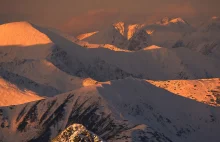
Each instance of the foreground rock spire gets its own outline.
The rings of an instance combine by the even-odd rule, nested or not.
[[[83,125],[79,124],[74,124],[70,126],[60,133],[56,138],[51,141],[54,142],[103,142],[103,140],[101,140],[98,136],[91,132],[86,129]]]

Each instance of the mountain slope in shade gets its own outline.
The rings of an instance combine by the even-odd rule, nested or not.
[[[204,55],[205,55],[219,59],[220,51],[219,33],[220,29],[220,21],[218,17],[212,17],[212,18],[203,23],[196,31],[189,33],[182,37],[181,40],[177,41],[178,42],[183,46],[188,48],[192,50],[200,53]]]
[[[155,23],[151,24],[129,24],[122,22],[120,22],[113,24],[113,29],[118,31],[118,37],[124,36],[127,40],[122,41],[124,44],[117,45],[113,43],[103,41],[102,44],[113,44],[117,47],[123,49],[136,51],[146,47],[150,45],[155,45],[163,47],[170,48],[186,47],[195,52],[199,52],[201,54],[205,55],[219,59],[220,51],[219,45],[220,45],[218,36],[219,37],[220,21],[218,17],[214,16],[205,22],[200,26],[194,26],[196,27],[191,26],[188,22],[181,18],[180,17],[176,18],[170,18],[166,17]],[[99,36],[103,39],[109,39],[113,37],[110,33],[109,36]],[[93,44],[99,43],[96,37],[96,40],[89,40]],[[85,34],[91,36],[88,38],[93,38],[93,35],[89,34]],[[83,40],[88,41],[87,39],[86,38]],[[119,39],[121,38],[116,38]]]
[[[211,139],[216,142],[220,140],[219,134],[220,126],[219,120],[220,118],[220,109],[200,102],[176,95],[163,89],[159,88],[144,80],[139,80],[131,78],[126,78],[128,79],[102,83],[92,86],[84,87],[80,89],[50,98],[32,103],[16,106],[9,108],[7,107],[1,108],[1,118],[0,139],[5,142],[17,140],[18,141],[49,141],[54,138],[67,127],[75,123],[79,123],[85,126],[88,130],[93,132],[105,140],[112,141],[139,141],[172,142],[191,142],[198,141],[205,142]],[[10,138],[8,135],[10,132]]]
[[[146,26],[142,28],[146,30],[146,32],[150,33],[152,44],[154,44],[158,46],[166,47],[170,48],[171,47],[179,40],[180,40],[185,33],[189,33],[195,30],[190,24],[181,18],[170,18],[166,17],[153,24],[146,25]]]
[[[220,18],[215,16],[212,17],[207,21],[202,24],[200,28],[202,28],[199,30],[202,30],[204,32],[209,32],[218,33],[220,29]]]
[[[117,51],[131,52],[133,52],[125,49],[123,49],[119,48],[111,44],[92,44],[88,42],[79,40],[75,40],[77,41],[71,41],[83,47],[88,48],[106,48],[110,50]]]
[[[19,75],[30,79],[40,84],[44,84],[45,86],[49,86],[55,88],[61,92],[65,92],[73,90],[79,88],[83,86],[83,79],[82,79],[78,77],[72,76],[60,70],[50,62],[46,60],[19,60],[21,61],[14,62],[10,62],[0,63],[0,66],[6,70],[10,71]]]
[[[131,36],[126,46],[126,50],[127,49],[131,51],[137,51],[142,49],[152,44],[151,41],[151,39],[148,33],[144,30],[139,30],[138,32],[134,33],[132,37]]]
[[[110,51],[106,49],[97,49],[90,49],[79,52],[75,56],[81,55],[78,60],[82,58],[83,55],[87,55],[83,60],[86,58],[90,58],[89,62],[93,61],[90,59],[94,58],[98,59],[103,65],[107,63],[111,65],[115,65],[124,71],[133,75],[133,76],[146,78],[153,77],[150,79],[155,79],[155,73],[159,79],[161,75],[167,72],[162,69],[158,69],[164,71],[157,74],[154,70],[150,75],[149,73],[154,65],[160,67],[166,66],[170,68],[172,64],[172,72],[173,70],[173,65],[177,66],[181,66],[181,71],[177,71],[176,73],[171,73],[170,70],[168,72],[173,75],[172,79],[176,78],[203,78],[212,76],[213,73],[207,73],[214,70],[214,72],[218,70],[217,59],[216,61],[192,52],[186,49],[168,49],[162,48],[158,50],[144,51],[127,53]],[[81,63],[81,65],[77,65],[78,63],[74,61],[76,66],[81,66],[82,70],[89,70],[89,76],[94,79],[101,81],[106,80],[102,78],[101,79],[96,77],[91,74],[91,68],[96,67],[97,59],[96,62],[90,63],[89,68]],[[65,55],[65,59],[61,59],[66,61],[68,60],[72,60],[68,53],[73,53],[80,50],[79,48],[75,48],[75,50],[70,51],[62,53]],[[170,59],[169,63],[164,60],[163,64],[157,62],[161,59],[157,58],[161,53],[161,57]],[[193,64],[201,67],[196,73],[197,68],[193,67]],[[191,75],[185,75],[187,71],[183,71],[183,69],[188,71],[188,67]],[[102,66],[105,66],[100,64],[103,71],[107,68]],[[130,61],[126,62],[133,66],[128,67],[125,61]],[[190,60],[190,57],[196,57],[195,60]],[[173,57],[169,56],[165,52],[171,53],[169,55],[173,55]],[[197,73],[203,71],[204,75]],[[171,63],[179,60],[179,63]],[[210,60],[210,63],[204,63],[208,61]],[[107,77],[111,80],[114,78]],[[114,55],[114,59],[110,57]],[[203,64],[200,60],[204,60]],[[151,69],[146,67],[151,66]],[[59,48],[60,52],[63,50]],[[211,66],[211,64],[215,65],[212,67]],[[168,65],[162,65],[166,63]],[[71,69],[72,71],[77,69]],[[165,79],[171,79],[170,77]],[[214,67],[215,69],[210,69]],[[146,58],[149,58],[148,61]],[[150,61],[153,63],[147,62]],[[146,62],[144,62],[145,58]],[[145,73],[142,71],[146,71]],[[181,59],[174,59],[179,58]],[[67,63],[70,64],[71,62]],[[177,74],[177,76],[174,75]],[[143,56],[143,60],[142,59]]]
[[[193,27],[181,18],[172,19],[168,18],[165,18],[155,24],[145,26],[146,31],[151,34],[151,39],[153,44],[164,47],[171,48],[175,48],[184,47],[189,48],[189,49],[207,56],[213,57],[219,59],[220,51],[219,45],[220,45],[219,41],[219,37],[220,21],[218,17],[215,16],[202,23],[202,25],[195,27]]]

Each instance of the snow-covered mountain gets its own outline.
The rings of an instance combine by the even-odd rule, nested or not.
[[[65,92],[82,87],[83,85],[83,79],[82,79],[78,77],[72,76],[62,71],[55,66],[50,62],[46,60],[20,60],[22,61],[17,61],[0,63],[0,67],[1,67],[8,71],[19,75],[30,79],[40,84],[45,84],[43,85],[49,86],[55,88],[61,92]]]
[[[211,78],[213,79],[209,79],[191,80],[177,80],[159,81],[148,81],[152,84],[160,88],[162,88],[168,91],[181,96],[185,97],[201,102],[211,105],[216,106],[220,106],[220,93],[219,95],[220,87],[220,79],[218,78]]]
[[[83,40],[93,44],[110,44],[122,49],[127,49],[133,51],[139,50],[151,44],[150,42],[151,40],[149,34],[142,30],[140,29],[145,25],[143,24],[129,24],[122,22],[117,22],[119,23],[115,23],[105,30],[93,32],[91,33],[87,33],[80,35],[77,37],[79,40]]]
[[[26,22],[17,22],[0,25],[0,94],[3,98],[0,102],[0,141],[8,142],[15,141],[46,142],[54,140],[77,138],[86,138],[94,137],[99,140],[117,142],[131,141],[138,142],[148,141],[163,142],[190,142],[199,141],[204,142],[212,140],[218,142],[220,138],[218,134],[220,127],[219,93],[220,89],[220,67],[218,59],[203,55],[187,48],[169,48],[153,45],[149,46],[153,41],[153,36],[159,29],[147,29],[148,25],[127,25],[123,23],[117,23],[106,31],[102,31],[80,37],[85,39],[93,38],[101,42],[94,44],[85,41],[81,41],[53,29],[48,29]],[[177,27],[183,24],[188,26],[188,23],[180,19],[165,19],[160,23],[155,23],[160,27]],[[125,45],[125,49],[118,48],[115,44],[120,45]],[[106,39],[114,43],[106,44]],[[177,45],[181,46],[181,42]]]
[[[169,48],[176,48],[181,47],[188,48],[193,51],[214,58],[219,59],[220,51],[219,45],[220,45],[219,41],[219,37],[220,21],[218,17],[215,16],[207,20],[198,26],[194,26],[190,25],[187,21],[179,17],[177,18],[172,18],[166,17],[157,22],[150,24],[143,23],[141,24],[130,24],[122,22],[119,22],[112,25],[111,28],[106,29],[106,31],[101,31],[80,35],[78,36],[84,38],[78,38],[89,43],[87,47],[93,47],[89,44],[95,45],[93,44],[111,44],[119,48],[126,50],[135,51],[140,50],[148,46],[156,45],[157,46]],[[117,43],[115,44],[111,38],[116,37]],[[109,33],[113,33],[115,32],[118,34],[106,34]],[[99,33],[106,33],[105,36]],[[82,40],[81,42],[80,46],[82,44]]]
[[[190,28],[187,26],[190,26],[190,24],[186,21],[180,17],[174,18],[165,17],[163,18],[159,21],[154,24],[164,26],[170,26],[173,28],[175,27],[172,27],[173,26],[175,26],[176,29],[174,30],[183,30],[185,29],[180,29],[180,27],[183,28],[188,28],[186,27]]]
[[[121,40],[126,44],[121,44],[119,45],[115,44],[114,45],[118,47],[123,49],[127,49],[132,51],[135,50],[139,50],[146,47],[150,45],[155,45],[159,46],[168,47],[172,45],[178,40],[186,33],[194,31],[194,28],[187,22],[181,18],[171,18],[165,17],[159,21],[152,24],[144,24],[146,23],[138,24],[129,24],[122,22],[120,22],[113,24],[114,30],[116,29],[121,35],[127,39],[128,40]],[[80,40],[82,39],[89,42],[94,44],[97,43],[101,43],[94,39],[99,32],[91,32],[93,33],[89,33],[83,34],[78,36]],[[102,39],[106,39],[105,40],[105,42],[102,40],[102,44],[106,43],[107,44],[113,44],[113,43],[108,42],[107,39],[110,39],[115,36],[108,34],[108,36],[102,36]],[[116,37],[120,40],[122,38]]]
[[[143,24],[130,24],[123,22],[119,22],[112,25],[122,34],[120,35],[122,35],[128,39],[126,40],[128,40],[139,30],[145,25]]]
[[[18,141],[39,141],[43,142],[49,141],[57,136],[63,130],[74,123],[78,123],[83,125],[90,131],[96,134],[104,140],[113,141],[130,141],[141,142],[145,141],[168,142],[174,141],[177,142],[192,142],[196,141],[205,142],[209,141],[218,142],[220,138],[218,133],[220,129],[220,125],[219,121],[220,117],[220,109],[217,107],[210,106],[204,103],[187,98],[188,96],[183,97],[153,85],[152,81],[139,80],[131,78],[122,80],[100,83],[85,87],[50,98],[43,100],[17,106],[7,107],[1,108],[1,118],[0,139],[5,142]],[[216,82],[216,88],[215,92],[219,91],[219,84],[219,78]],[[182,84],[187,88],[187,84]],[[202,86],[197,86],[198,90]],[[167,87],[171,87],[168,83]],[[194,81],[198,84],[200,82]],[[195,96],[199,94],[198,91]]]
[[[207,21],[203,23],[202,23],[201,27],[200,27],[203,32],[212,32],[216,33],[220,31],[220,18],[215,16],[212,17]]]
[[[81,39],[82,39],[89,42],[89,43],[100,44],[110,44],[114,45],[118,47],[123,47],[124,42],[126,41],[126,37],[123,36],[120,32],[120,31],[115,28],[116,27],[112,25],[110,26],[109,27],[105,29],[100,31],[96,31],[91,33],[87,33],[80,35],[76,38]]]
[[[29,24],[29,26],[37,31],[48,39],[49,43],[45,45],[19,46],[18,45],[2,46],[0,49],[2,57],[0,61],[5,64],[12,64],[4,68],[24,76],[31,77],[37,79],[36,82],[43,76],[48,76],[46,81],[40,83],[51,83],[47,80],[52,77],[48,72],[52,72],[52,70],[56,70],[57,74],[62,74],[60,80],[67,78],[71,78],[67,74],[77,77],[90,78],[100,81],[105,81],[123,78],[130,76],[140,78],[161,80],[187,78],[189,79],[200,78],[220,77],[219,69],[220,67],[218,60],[201,55],[184,48],[177,48],[171,49],[154,46],[146,48],[137,52],[116,51],[105,48],[93,48],[89,49],[78,45],[58,34],[44,28]],[[32,76],[33,73],[36,68],[41,68],[36,77]],[[22,62],[15,68],[14,66],[21,60],[35,60],[33,61]],[[34,40],[39,35],[35,34],[34,36],[30,34],[29,37]],[[20,32],[15,32],[10,34],[20,35]],[[5,36],[9,41],[12,35]],[[56,87],[53,85],[60,86],[57,82],[50,86]],[[23,41],[20,41],[19,45],[23,45]],[[20,29],[26,30],[21,25]],[[27,75],[29,71],[31,75]],[[12,25],[15,23],[9,23]],[[37,52],[34,52],[36,48]],[[43,73],[42,71],[43,71],[48,73]]]
[[[177,43],[179,42],[180,43],[182,47],[186,47],[192,50],[200,53],[204,55],[209,55],[207,56],[213,57],[219,59],[220,55],[220,40],[219,36],[220,22],[219,18],[215,17],[213,17],[209,20],[208,20],[201,25],[196,31],[187,34],[181,38],[180,39],[182,40],[177,41]]]
[[[139,30],[138,32],[134,33],[132,37],[130,38],[126,44],[126,49],[127,49],[131,51],[137,51],[142,49],[152,44],[151,41],[150,35],[148,33],[147,34],[145,30]]]
[[[146,32],[150,34],[152,42],[152,44],[159,46],[166,47],[172,47],[177,41],[181,39],[181,38],[185,33],[189,33],[195,30],[194,29],[188,22],[187,22],[181,18],[170,18],[166,17],[155,23],[146,25],[144,28],[146,31]]]

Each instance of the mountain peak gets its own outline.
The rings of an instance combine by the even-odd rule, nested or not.
[[[112,25],[117,26],[124,26],[125,24],[125,22],[121,21],[115,23]]]
[[[112,25],[116,28],[114,29],[117,29],[120,33],[120,34],[124,36],[125,32],[125,23],[120,21],[121,22],[118,22]]]
[[[145,25],[143,24],[131,24],[133,25],[128,25],[128,29],[127,38],[128,39],[132,38],[135,33]]]
[[[1,25],[0,26],[0,32],[1,30],[0,37],[0,46],[17,45],[27,46],[39,44],[46,44],[51,43],[51,40],[44,34],[37,29],[29,22],[25,21],[20,21],[22,22],[14,22]]]
[[[187,23],[187,22],[181,18],[180,17],[174,18],[165,17],[163,18],[158,22],[155,23],[158,24],[163,25],[167,25],[171,23],[177,24],[176,23],[188,24]]]
[[[163,17],[165,18],[162,18],[160,22],[161,24],[165,24],[169,23],[169,22],[171,18],[167,17]]]
[[[13,22],[2,24],[3,25],[13,25],[11,24],[16,25],[25,25],[23,26],[27,25],[25,26],[31,26],[31,23],[28,21],[16,21],[18,22]]]
[[[141,28],[145,25],[143,24],[127,24],[124,22],[118,22],[114,24],[113,23],[114,28],[120,32],[120,34],[127,38],[129,40],[134,34],[135,33]]]
[[[179,17],[177,18],[175,18],[169,21],[172,23],[182,23],[186,24],[187,22],[181,18]]]

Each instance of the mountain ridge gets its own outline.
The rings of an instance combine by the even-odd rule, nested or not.
[[[208,140],[210,136],[217,141],[219,138],[217,133],[219,129],[219,109],[199,102],[178,96],[160,88],[156,87],[146,81],[130,78],[127,79],[108,82],[100,85],[86,87],[59,95],[53,98],[49,98],[45,100],[13,107],[12,109],[8,108],[1,108],[3,113],[0,117],[5,118],[0,120],[3,125],[0,129],[2,135],[0,137],[6,142],[14,139],[21,140],[21,138],[26,141],[47,141],[56,136],[60,131],[58,130],[63,130],[73,122],[83,124],[86,128],[95,133],[105,140],[112,141],[123,141],[127,140],[138,141],[155,140],[164,142],[177,141],[193,141],[200,136],[199,140],[204,142]],[[5,137],[6,133],[12,129],[15,130],[10,134],[17,137]],[[106,125],[109,129],[104,128]],[[205,135],[201,135],[205,131]]]
[[[81,40],[56,30],[29,23],[9,23],[0,27],[0,37],[4,37],[0,50],[0,95],[4,97],[0,102],[0,137],[0,141],[9,142],[13,141],[44,142],[60,139],[68,142],[71,138],[84,139],[95,139],[112,142],[132,141],[137,142],[147,141],[164,142],[192,142],[196,141],[207,142],[211,138],[215,141],[220,141],[219,133],[220,105],[220,68],[218,59],[203,55],[189,48],[185,48],[185,41],[178,40],[176,44],[170,48],[153,44],[158,37],[168,34],[167,39],[158,40],[165,46],[163,42],[170,38],[178,36],[165,45],[171,45],[184,33],[179,22],[186,24],[182,19],[166,19],[162,20],[166,23],[172,21],[168,26],[160,25],[145,25],[121,23],[112,26],[105,31],[101,31],[93,35],[98,42],[101,36],[100,43],[93,43]],[[101,43],[107,37],[111,44]]]

